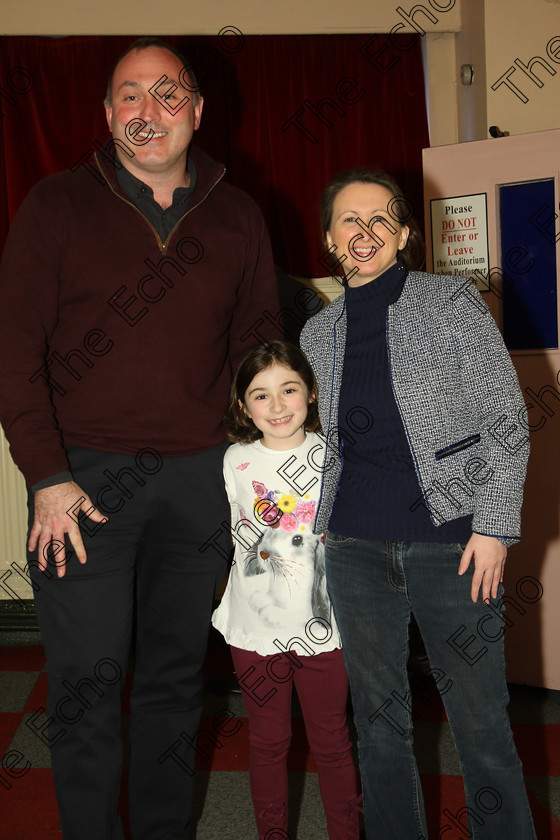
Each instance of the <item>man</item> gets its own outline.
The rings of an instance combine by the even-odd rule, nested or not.
[[[260,213],[250,197],[223,182],[224,169],[190,145],[204,107],[193,75],[180,54],[156,39],[140,39],[119,59],[110,82],[105,111],[114,142],[92,162],[44,180],[31,191],[14,221],[0,272],[0,414],[14,459],[31,487],[29,551],[36,603],[49,670],[48,728],[36,721],[32,728],[50,747],[64,840],[122,840],[118,798],[122,762],[120,696],[135,622],[135,670],[131,704],[130,810],[133,840],[187,838],[200,709],[201,675],[214,588],[223,574],[229,546],[229,512],[221,472],[225,436],[222,425],[232,371],[253,343],[264,311],[278,311],[276,284],[267,233]]]

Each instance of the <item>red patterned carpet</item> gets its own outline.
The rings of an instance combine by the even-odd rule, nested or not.
[[[47,747],[25,723],[37,713],[36,724],[43,719],[47,688],[44,653],[40,645],[0,647],[0,787],[1,837],[5,840],[60,840],[61,836]],[[197,755],[197,767],[205,781],[198,807],[199,822],[196,837],[202,840],[238,840],[256,836],[249,827],[242,830],[235,824],[235,814],[251,823],[247,781],[248,759],[248,729],[239,695],[207,693],[202,727],[209,732],[213,732],[213,717],[220,710],[227,709],[241,725],[230,726],[231,736],[219,736],[206,756]],[[511,711],[515,739],[523,764],[539,840],[560,840],[560,703],[559,692],[513,687]],[[437,695],[422,695],[416,705],[416,739],[431,837],[452,840],[470,837],[460,820],[464,801],[462,784],[443,709]],[[301,718],[295,718],[289,766],[295,780],[306,777],[311,783],[316,772],[314,760],[308,749]],[[227,650],[214,640],[207,660],[206,675],[209,680],[231,674]],[[327,836],[320,822],[321,810],[318,795],[313,788],[302,804],[302,812],[312,806],[319,814],[312,828],[298,828],[300,840],[313,840]],[[211,795],[213,777],[219,778],[222,791],[227,774],[228,803]],[[215,809],[227,808],[234,817],[225,821],[229,828],[212,828],[218,815]],[[480,819],[488,819],[481,801]],[[234,796],[240,797],[237,806],[231,806]],[[123,792],[123,814],[127,808]],[[126,694],[122,708],[127,711]]]

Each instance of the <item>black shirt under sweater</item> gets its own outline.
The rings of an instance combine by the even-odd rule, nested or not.
[[[343,471],[328,529],[340,535],[369,540],[466,543],[471,533],[471,516],[463,517],[436,527],[432,523],[422,497],[407,439],[393,393],[387,353],[386,330],[387,307],[398,300],[406,280],[406,267],[399,261],[378,278],[360,287],[346,287],[347,334],[339,410],[339,424],[342,443]]]
[[[197,182],[197,174],[195,164],[188,158],[187,165],[187,171],[190,177],[189,187],[179,187],[174,190],[172,205],[164,209],[154,200],[152,188],[137,178],[123,165],[115,167],[119,184],[129,199],[141,212],[157,231],[163,243],[167,240],[169,234],[185,213]]]

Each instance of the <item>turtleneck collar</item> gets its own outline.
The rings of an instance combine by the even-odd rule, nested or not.
[[[347,305],[351,307],[358,306],[362,307],[385,308],[400,298],[407,274],[407,269],[403,263],[398,261],[378,277],[361,286],[353,287],[346,285],[345,290]]]

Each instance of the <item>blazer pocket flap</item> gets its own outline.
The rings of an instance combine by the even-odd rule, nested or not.
[[[454,443],[435,452],[435,457],[436,461],[454,454],[470,447],[480,442],[480,434],[477,433]]]

